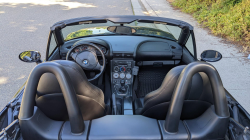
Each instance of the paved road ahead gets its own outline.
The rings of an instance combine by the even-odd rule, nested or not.
[[[22,0],[22,2],[19,0],[0,0],[0,43],[1,41],[0,50],[0,110],[12,98],[15,93],[23,84],[27,79],[30,72],[35,65],[34,63],[28,64],[20,61],[18,58],[19,53],[25,50],[36,50],[41,52],[43,60],[44,59],[47,42],[48,35],[49,31],[49,27],[58,21],[66,19],[86,16],[107,15],[129,15],[133,14],[132,12],[130,0],[64,0],[67,2],[63,2],[60,0]]]

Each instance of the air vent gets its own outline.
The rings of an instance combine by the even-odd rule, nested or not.
[[[122,58],[124,54],[122,53],[114,53],[114,57],[118,58]]]
[[[117,58],[133,58],[133,53],[114,53],[114,57]]]
[[[124,56],[126,58],[133,58],[133,53],[125,53]]]

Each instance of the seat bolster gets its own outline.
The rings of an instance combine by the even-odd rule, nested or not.
[[[157,106],[155,105],[160,104],[165,102],[169,102],[171,100],[172,94],[174,90],[176,83],[181,72],[185,67],[184,65],[182,66],[178,66],[169,71],[165,78],[164,79],[161,86],[157,89],[158,90],[153,91],[145,96],[144,101],[144,105],[143,109],[141,113],[143,113],[153,106]]]
[[[86,96],[81,95],[77,95],[78,103],[80,107],[82,114],[83,119],[86,120],[90,120],[102,117],[106,115],[106,110],[104,105],[104,107],[97,101],[93,99]]]
[[[36,104],[39,109],[48,117],[51,119],[55,120],[62,121],[68,120],[68,114],[67,109],[64,98],[62,93],[50,93],[52,94],[47,94],[40,96],[36,99]]]

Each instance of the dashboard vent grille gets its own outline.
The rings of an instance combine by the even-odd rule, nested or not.
[[[133,53],[114,53],[114,57],[117,58],[133,58]]]

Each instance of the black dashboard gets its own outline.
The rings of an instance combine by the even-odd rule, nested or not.
[[[119,36],[100,36],[76,39],[65,42],[60,48],[60,54],[63,60],[65,58],[68,51],[74,43],[80,40],[86,40],[86,42],[90,42],[95,44],[104,52],[105,56],[108,60],[117,59],[126,59],[126,58],[135,60],[136,61],[146,61],[142,64],[151,64],[147,61],[172,61],[173,64],[176,64],[181,59],[182,55],[182,48],[177,42],[169,40],[158,38],[151,37],[133,36],[128,36],[120,35],[122,36],[117,35]],[[83,51],[83,50],[88,48],[88,46],[78,46],[75,51]],[[99,52],[96,54],[100,56]]]
[[[118,97],[122,97],[126,96],[128,97],[132,96],[132,93],[134,77],[138,74],[139,68],[141,66],[147,66],[160,67],[164,65],[178,65],[182,57],[182,47],[175,41],[158,38],[151,37],[133,36],[129,36],[122,35],[118,36],[100,36],[84,38],[71,40],[64,43],[64,45],[60,47],[60,53],[61,59],[65,59],[68,52],[73,44],[80,40],[85,40],[86,42],[90,42],[98,46],[104,54],[107,61],[110,69],[111,91]],[[81,52],[87,50],[94,49],[93,47],[86,45],[78,45],[74,50],[74,52]],[[97,57],[101,60],[101,54],[96,50]],[[127,111],[128,114],[133,114],[132,110]]]

